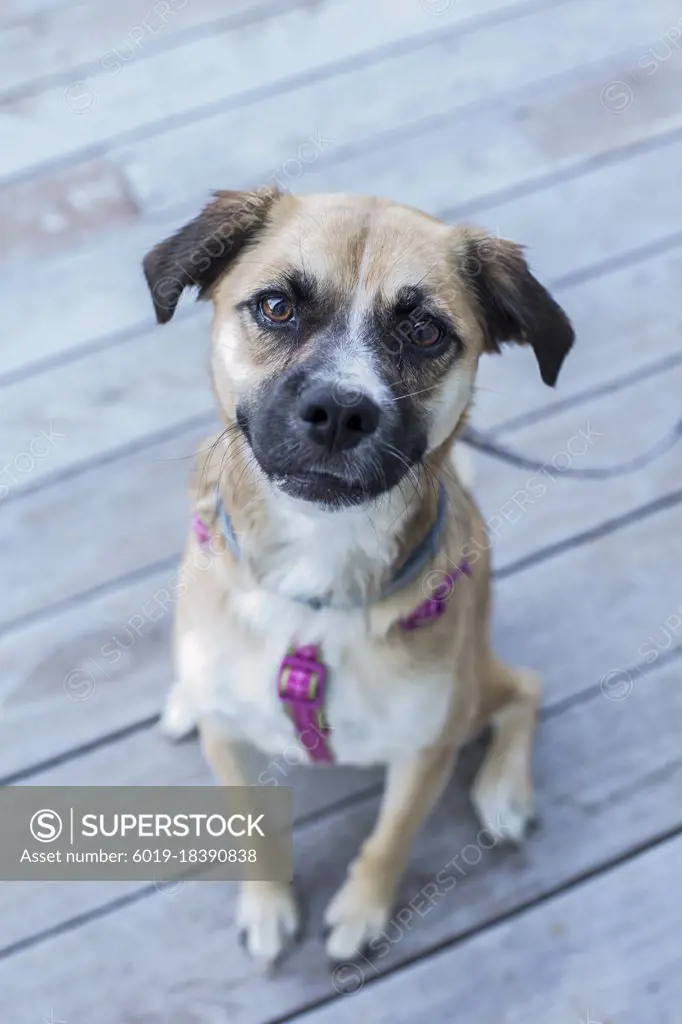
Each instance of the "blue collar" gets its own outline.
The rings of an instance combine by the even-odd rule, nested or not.
[[[379,600],[387,598],[413,581],[435,556],[440,548],[446,520],[448,501],[447,493],[441,481],[439,489],[437,509],[435,520],[425,535],[398,569],[381,592]],[[235,559],[239,561],[240,553],[238,540],[232,520],[222,499],[222,495],[218,491],[217,500],[217,519],[224,537]],[[342,610],[349,606],[332,606],[330,599],[318,598],[298,598],[294,597],[290,599],[305,604],[316,610],[331,607],[338,607]],[[362,607],[362,605],[353,605],[352,607]]]

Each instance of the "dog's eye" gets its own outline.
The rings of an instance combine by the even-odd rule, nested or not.
[[[443,329],[433,320],[426,320],[416,322],[410,326],[409,335],[409,341],[414,345],[421,348],[431,348],[437,345],[443,337],[444,333]]]
[[[259,303],[259,310],[266,319],[277,324],[282,324],[291,321],[294,316],[294,309],[292,303],[283,295],[274,294],[262,298]]]

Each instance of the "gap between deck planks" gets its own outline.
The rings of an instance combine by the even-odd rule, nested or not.
[[[635,744],[635,756],[639,751],[639,759],[636,765],[636,770],[639,774],[628,776],[627,770],[624,774],[626,779],[620,789],[619,788],[622,778],[618,771],[611,773],[611,777],[601,781],[602,787],[602,794],[597,793],[596,802],[598,806],[604,791],[608,790],[606,798],[609,802],[613,798],[617,802],[621,801],[621,810],[623,810],[622,803],[631,799],[632,795],[628,788],[628,784],[638,790],[639,797],[643,799],[645,794],[641,792],[642,783],[648,782],[657,795],[661,798],[661,803],[665,806],[661,809],[664,814],[667,808],[671,806],[674,799],[671,788],[668,801],[665,796],[669,794],[660,790],[661,775],[667,778],[668,773],[675,771],[675,783],[679,785],[678,781],[677,766],[675,761],[676,753],[676,748],[673,744],[672,737],[672,729],[668,729],[671,736],[670,742],[667,741],[660,747],[654,745],[659,741],[661,723],[656,721],[656,731],[652,728],[651,735],[647,734],[648,744]],[[636,566],[635,573],[636,586],[640,587],[634,595],[629,595],[626,602],[627,606],[622,616],[622,620],[618,617],[622,613],[617,609],[615,613],[616,619],[620,624],[630,624],[628,628],[641,625],[642,613],[641,607],[638,607],[638,602],[642,601],[646,602],[647,614],[655,608],[657,613],[661,612],[662,616],[668,615],[675,610],[675,606],[663,610],[663,604],[671,598],[671,592],[666,586],[661,596],[662,600],[660,604],[655,604],[651,601],[646,588],[652,586],[652,581],[647,576],[647,571],[651,572],[654,554],[659,551],[662,557],[668,562],[667,552],[662,548],[661,537],[666,535],[672,536],[675,529],[679,529],[678,521],[673,517],[667,518],[668,512],[644,524],[651,533],[647,532],[647,542],[644,546],[645,553],[648,552],[648,560],[640,557],[642,553],[639,547],[639,543],[636,539],[634,543],[637,550],[635,557],[632,557],[632,552],[628,550],[628,557],[633,559],[627,563],[627,567]],[[190,995],[185,992],[181,992],[182,982],[179,978],[181,974],[181,968],[174,977],[172,970],[173,964],[182,968],[186,951],[175,947],[172,952],[176,960],[171,959],[171,963],[162,967],[156,964],[152,964],[152,971],[160,969],[162,975],[161,980],[173,986],[177,980],[177,986],[174,991],[175,998],[178,1005],[178,1020],[186,1020],[185,1008],[189,999],[190,1005],[190,1011],[199,1008],[195,1011],[200,1015],[198,1019],[208,1024],[209,1020],[213,1021],[216,1017],[222,1021],[225,1001],[221,998],[212,1003],[213,992],[218,990],[223,981],[222,977],[217,984],[217,989],[214,982],[210,981],[208,986],[204,986],[201,980],[190,979]],[[529,621],[536,622],[543,622],[543,613],[546,620],[547,608],[552,607],[557,609],[566,607],[567,575],[561,572],[561,568],[566,564],[564,561],[557,559],[552,562],[540,567],[536,566],[529,578],[535,579],[537,574],[543,569],[551,567],[555,573],[559,570],[559,579],[554,581],[554,590],[550,591],[553,601],[548,603],[548,593],[544,591],[539,595],[541,599],[534,605],[531,618],[526,618],[519,611],[519,618],[510,626],[512,620],[505,615],[505,622],[504,627],[506,632],[500,637],[502,646],[504,646],[506,636],[513,651],[518,651],[519,637],[524,635],[523,630],[527,630]],[[572,668],[578,662],[577,669],[580,670],[580,659],[572,649],[572,644],[576,642],[582,644],[584,651],[581,655],[584,659],[584,664],[590,672],[594,672],[593,658],[595,654],[609,649],[607,644],[605,648],[603,641],[600,647],[600,637],[595,644],[595,637],[588,632],[585,636],[577,638],[573,636],[564,639],[568,647],[567,659],[571,658]],[[622,599],[622,595],[617,590],[613,590],[610,583],[604,592],[599,592],[595,595],[591,593],[588,596],[588,607],[584,613],[591,612],[593,621],[590,626],[604,626],[599,620],[599,613],[609,604]],[[602,557],[609,554],[604,548],[602,544],[592,546],[592,561],[582,562],[581,573],[581,579],[588,579],[591,587],[594,583],[594,578],[592,574],[596,571],[598,575],[603,572],[609,576],[613,570],[608,562],[603,562]],[[260,988],[254,989],[254,984],[250,976],[245,976],[242,986],[242,991],[237,995],[236,1004],[237,1014],[248,1014],[248,1003],[260,995]],[[557,652],[552,650],[552,646],[556,647],[556,635],[548,628],[537,642],[540,647],[532,647],[534,653],[543,656],[549,652],[553,657]],[[23,709],[25,713],[23,717],[24,722],[28,724],[32,718],[31,711],[39,706],[39,717],[46,714],[47,708],[40,700],[40,692],[44,682],[37,672],[32,682],[37,683],[38,700],[34,709],[30,709],[25,705]],[[202,924],[201,919],[197,920],[194,909],[190,906],[189,913],[192,922],[192,926],[189,931],[189,941],[192,942],[192,935],[196,936],[194,942],[197,947],[197,952],[201,952],[202,934]],[[294,982],[295,993],[293,999],[294,1011],[285,1010],[284,1013],[295,1012],[310,996],[311,988],[307,987],[304,980],[302,987]],[[127,930],[124,922],[122,926],[117,923],[118,932],[123,938],[123,945],[127,945],[136,934],[135,929],[135,922],[139,920],[133,911],[132,917],[127,915],[126,920],[133,921],[133,929]],[[73,976],[67,977],[63,974],[59,975],[60,968],[55,966],[56,980],[54,980],[55,974],[51,975],[53,982],[48,980],[48,984],[53,983],[55,987],[52,991],[57,992],[60,988],[60,984],[75,987]],[[631,807],[625,808],[624,813],[632,811],[634,815],[633,819],[626,817],[628,826],[632,825],[635,832],[642,826],[642,816],[638,819],[636,813],[640,806],[641,801],[633,800]],[[615,842],[624,833],[620,819],[608,818],[611,834],[609,840]],[[113,1000],[120,994],[112,976],[110,975],[104,978],[103,988],[110,992]],[[135,984],[139,984],[141,988],[145,988],[145,992],[141,997],[141,1003],[144,1004],[144,1000],[154,999],[154,993],[148,992],[143,983],[148,979],[142,979],[139,974],[134,976]],[[515,605],[518,600],[518,585],[520,580],[523,585],[523,577],[527,574],[522,574],[515,577],[510,577],[509,582],[513,581],[515,585],[511,600]],[[151,664],[157,656],[157,652],[153,645],[147,649],[150,661],[146,664],[151,670]],[[151,1019],[168,1021],[168,1013],[164,1011],[160,1017],[155,1014],[159,1007],[152,1007],[151,1011],[155,1016]],[[361,820],[363,827],[367,820],[362,808],[353,817],[354,822]],[[660,759],[654,763],[650,758],[648,745],[655,746],[656,754],[660,755]],[[622,555],[622,547],[614,544],[609,555],[614,558]],[[585,729],[573,727],[572,742],[576,742],[575,736],[585,736]],[[214,947],[218,953],[218,959],[221,963],[220,948],[218,941],[217,927],[211,939],[216,938]],[[647,477],[638,478],[637,484],[645,489],[651,484]],[[18,958],[22,965],[31,964],[37,962],[30,960],[31,954],[29,950],[25,955],[29,960]],[[156,643],[167,641],[162,628],[156,635]],[[51,723],[52,729],[59,730],[60,721],[57,716],[53,716]],[[584,792],[592,792],[590,787],[596,784],[591,776],[584,788]],[[101,1006],[91,1005],[86,1009],[89,1015],[102,1009]],[[508,417],[508,410],[503,403],[500,407],[502,418]],[[530,445],[534,440],[536,435],[526,431],[526,436]],[[676,716],[677,707],[668,708],[671,720]],[[83,996],[83,1000],[95,999],[95,994],[86,992]],[[578,691],[569,687],[564,696],[575,695]],[[163,958],[166,951],[161,944],[158,948],[159,957]],[[55,621],[50,623],[50,629],[56,627],[57,620],[61,620],[62,616],[55,616]],[[164,931],[168,928],[168,918],[164,918],[161,925]],[[624,574],[620,581],[620,587],[624,587],[627,578]],[[448,929],[446,937],[443,941],[449,942],[452,929]],[[78,772],[77,762],[73,761],[69,766]],[[563,692],[562,687],[567,685],[561,680],[557,692]],[[570,783],[573,776],[567,775],[562,781]],[[116,749],[116,745],[111,745],[108,749],[109,753],[113,753]],[[128,949],[121,950],[124,963]],[[111,1008],[114,1013],[118,1013],[118,1007],[115,1003]],[[23,638],[25,642],[32,630],[27,630]],[[138,1011],[140,1004],[139,998],[135,1005],[134,1012]],[[67,649],[64,660],[67,664],[70,655]],[[325,872],[320,866],[317,871],[321,877]],[[602,606],[600,601],[606,595],[607,603]],[[84,708],[70,707],[69,711],[78,711]],[[90,931],[85,928],[81,934],[92,935]],[[88,928],[97,928],[98,924],[94,921]],[[116,956],[117,949],[115,944],[110,947]],[[550,681],[550,692],[554,695],[553,683]],[[667,718],[664,718],[664,727],[668,727],[669,723]],[[22,1013],[26,1006],[26,1001],[22,1000]],[[342,819],[337,814],[337,828]],[[652,835],[647,833],[648,837],[643,842],[649,842]],[[627,531],[622,531],[621,540],[626,536]],[[64,937],[52,941],[61,943]],[[152,670],[156,672],[159,666],[154,665]],[[662,158],[665,159],[668,154],[663,151]],[[81,616],[81,626],[85,620],[85,616]],[[104,686],[109,685],[110,681],[104,680]],[[196,987],[193,992],[191,986],[193,981]],[[538,444],[542,441],[542,433],[540,433]],[[628,636],[628,643],[632,635],[632,629]],[[105,923],[105,933],[110,934]],[[639,644],[633,646],[636,653]],[[237,1017],[238,1021],[249,1017]],[[511,881],[508,877],[507,884],[511,886]],[[231,941],[230,936],[226,936],[227,942]],[[622,665],[622,661],[618,661],[618,668]],[[71,701],[72,705],[76,705],[78,701]],[[322,826],[318,826],[318,833],[322,830]],[[93,701],[98,695],[97,693],[93,695]],[[613,794],[613,788],[615,784],[615,798]],[[121,913],[128,915],[128,911],[122,911]],[[346,1008],[344,1005],[341,1012],[345,1012]],[[143,921],[148,919],[142,914]],[[661,533],[655,533],[658,527]],[[631,534],[629,543],[633,543]],[[580,790],[579,778],[577,789]],[[148,1017],[145,1024],[150,1024]],[[627,743],[629,732],[625,737]],[[513,524],[510,524],[510,529],[514,528]],[[162,663],[161,667],[162,671],[165,667]],[[138,735],[142,742],[142,734]],[[649,778],[653,771],[653,779]],[[229,949],[225,949],[227,953],[229,957]],[[624,215],[629,215],[628,209]],[[73,639],[73,633],[68,635]],[[624,658],[625,664],[630,664]],[[593,870],[591,867],[583,870]],[[205,911],[200,909],[200,915]],[[74,999],[79,997],[74,993]],[[77,1007],[77,1012],[83,1008]],[[75,931],[72,935],[80,934]],[[102,1014],[98,1013],[98,1020]],[[570,572],[567,577],[570,581]],[[70,640],[65,644],[68,647]],[[161,993],[159,998],[164,999]],[[613,119],[608,123],[613,124]],[[644,585],[639,585],[642,580]],[[147,586],[145,581],[142,586]],[[547,648],[542,646],[547,643]],[[657,83],[662,79],[656,79]],[[576,494],[573,490],[570,494]],[[120,595],[116,595],[117,601]],[[609,638],[610,644],[613,638]],[[555,858],[558,851],[555,850]],[[140,930],[144,935],[144,929]],[[278,1009],[276,1013],[282,1013]],[[115,1020],[121,1020],[117,1016]],[[52,636],[57,634],[53,631]],[[474,923],[473,928],[478,926]],[[209,995],[205,994],[208,989]],[[345,838],[348,844],[348,837]],[[608,614],[612,614],[611,609]],[[632,614],[634,609],[636,614]],[[659,623],[657,619],[657,629]],[[655,629],[652,624],[651,629]],[[588,651],[590,656],[588,661]],[[330,834],[329,838],[334,838]],[[65,947],[60,946],[60,950]],[[120,960],[115,962],[120,964]],[[372,990],[368,988],[368,993]],[[505,532],[507,528],[505,523]],[[119,691],[119,700],[121,695]],[[678,823],[676,827],[680,828]],[[193,949],[190,954],[193,955]],[[18,988],[21,989],[21,983]],[[83,763],[81,760],[81,768]],[[552,885],[556,884],[552,881]],[[101,626],[101,619],[99,625]]]
[[[348,1004],[339,999],[327,1008],[295,1017],[302,1024],[346,1024],[349,1017],[374,1024],[410,1024],[420,1018],[432,1024],[453,1024],[453,1007],[475,1007],[476,1024],[547,1024],[551,1021],[584,1024],[637,1024],[654,1020],[659,1024],[679,1024],[682,989],[678,940],[682,925],[682,906],[671,894],[678,891],[682,838],[679,834],[661,841],[654,847],[575,888],[437,954],[395,976],[368,987]],[[353,984],[353,973],[346,971],[346,978]]]
[[[536,770],[541,827],[520,851],[481,851],[480,858],[462,854],[476,849],[477,828],[468,809],[465,787],[472,775],[474,756],[468,756],[418,842],[395,909],[413,907],[412,918],[394,916],[380,955],[371,965],[361,964],[361,977],[371,981],[376,975],[472,933],[622,859],[682,828],[678,800],[681,767],[676,722],[682,709],[682,692],[676,684],[678,665],[654,669],[623,702],[607,701],[602,695],[550,717],[542,724],[537,741]],[[376,798],[371,796],[301,827],[297,834],[297,880],[307,909],[305,940],[278,974],[264,983],[237,946],[232,917],[234,889],[205,883],[188,884],[176,897],[153,895],[60,933],[18,953],[2,963],[4,1001],[15,1024],[29,1024],[51,1003],[68,1021],[95,1018],[103,1024],[135,1019],[153,1024],[190,1018],[197,1024],[229,1019],[233,1024],[262,1024],[336,996],[319,935],[322,910],[376,813]],[[414,910],[425,885],[455,858],[467,865],[450,894],[438,899],[423,920]],[[57,920],[69,918],[68,890],[51,887],[45,895]],[[118,779],[125,778],[131,762],[122,746]],[[73,778],[82,778],[82,765],[73,767]],[[383,987],[393,982],[377,982],[377,999]],[[340,1003],[345,1014],[356,1005]],[[21,912],[14,920],[21,935]],[[76,891],[78,904],[88,896]]]
[[[508,159],[524,161],[532,148],[537,162],[527,168],[536,175],[548,154],[568,163],[582,152],[596,152],[650,131],[680,114],[672,99],[680,70],[671,65],[656,81],[647,82],[625,117],[615,117],[599,102],[603,86],[632,61],[657,20],[628,0],[628,13],[614,26],[615,5],[574,0],[567,6],[551,7],[504,24],[491,24],[460,41],[437,37],[428,48],[392,57],[322,79],[313,90],[304,87],[260,100],[257,104],[221,111],[127,145],[111,145],[106,157],[126,175],[143,211],[156,212],[200,201],[220,180],[246,186],[253,183],[254,175],[269,181],[279,172],[279,182],[291,190],[317,177],[319,168],[329,168],[333,187],[348,192],[343,165],[361,154],[371,167],[423,135],[423,155],[431,153],[427,138],[438,128],[457,163],[478,165],[482,173],[490,167],[487,151],[502,149]],[[299,146],[316,131],[326,143],[296,169]],[[392,157],[393,171],[398,184],[412,179]],[[240,147],[225,147],[224,138],[240,138]],[[253,131],[254,123],[273,125],[268,132]],[[459,59],[446,60],[451,46]],[[540,45],[541,39],[553,39],[552,47]],[[555,97],[551,108],[546,104],[550,91]],[[353,102],[371,95],[372,103]]]
[[[482,110],[470,116],[462,126],[437,124],[425,135],[365,150],[339,167],[326,166],[331,154],[321,153],[320,159],[295,186],[328,188],[389,194],[433,211],[474,200],[479,203],[492,191],[524,182],[542,184],[543,176],[564,167],[581,174],[574,160],[611,150],[679,125],[679,110],[665,114],[671,92],[670,73],[677,73],[671,64],[643,86],[629,111],[617,118],[599,103],[600,81],[565,81],[557,90],[547,83],[552,104],[546,111],[557,124],[555,132],[548,131],[546,117],[533,115],[536,100],[500,99],[509,119],[485,104],[491,101],[481,84],[473,95],[483,100]],[[34,279],[27,277],[24,265],[9,267],[5,284],[13,298],[8,310],[7,341],[0,364],[3,375],[27,364],[26,351],[32,352],[31,362],[124,330],[138,329],[152,319],[139,268],[140,258],[149,246],[178,226],[178,214],[165,214],[93,241],[85,251],[69,252],[40,264],[42,302],[36,305]],[[182,174],[168,174],[167,167],[181,161],[172,132],[168,137],[175,155],[159,153],[160,163],[150,168],[150,183],[166,189],[164,182],[180,179],[178,195],[188,215],[197,211],[190,184]],[[205,153],[205,165],[213,187],[241,184],[216,158],[212,139],[208,148],[195,139],[182,149]],[[268,174],[267,160],[259,170],[256,155],[248,158],[242,185],[255,184],[257,172]],[[291,140],[272,149],[273,168],[290,154]],[[433,90],[447,111],[452,105],[453,89]],[[403,105],[387,123],[398,129],[411,107]],[[55,303],[64,311],[60,331],[56,332],[50,314]],[[583,34],[573,30],[568,39],[581,52]],[[10,222],[17,202],[10,190],[7,199]],[[604,79],[623,73],[618,64],[603,72]],[[509,68],[507,87],[523,72]],[[674,161],[677,153],[666,151],[657,159]],[[561,208],[556,213],[556,235],[560,238]],[[510,40],[503,35],[496,47],[510,48]],[[429,175],[424,174],[424,152],[429,153]],[[519,32],[519,45],[527,45],[527,33]],[[468,88],[465,77],[453,94]],[[585,114],[576,122],[575,107]],[[350,106],[367,111],[367,103]],[[485,201],[500,206],[494,195]],[[546,273],[541,263],[536,260],[539,273]],[[37,195],[30,209],[41,202]],[[320,126],[309,124],[312,133]],[[634,191],[644,191],[637,182]]]
[[[159,51],[175,46],[182,46],[202,35],[232,29],[268,18],[275,18],[291,8],[304,7],[310,0],[229,0],[171,0],[167,3],[144,0],[120,0],[115,4],[103,6],[95,1],[64,4],[40,11],[31,10],[37,6],[35,0],[30,5],[23,1],[16,19],[9,26],[0,19],[0,95],[18,97],[44,90],[61,82],[65,86],[106,70],[113,75],[116,61],[124,68],[132,60],[143,60]]]
[[[8,144],[4,159],[5,176],[14,176],[78,156],[99,151],[114,138],[133,140],[156,128],[168,126],[228,104],[240,104],[316,80],[328,74],[397,53],[409,53],[448,32],[472,34],[491,20],[513,20],[527,12],[574,1],[568,0],[521,0],[505,3],[498,0],[464,0],[451,6],[437,20],[411,0],[376,0],[369,20],[362,0],[345,1],[285,10],[279,17],[212,34],[131,63],[117,74],[110,61],[97,67],[71,96],[62,84],[6,104],[7,114],[0,119]],[[656,0],[657,14],[672,24],[673,0]],[[14,107],[31,110],[31,132],[21,120],[11,116]],[[292,49],[296,55],[295,72],[292,77]],[[657,17],[647,23],[656,32]]]
[[[58,10],[66,10],[80,0],[4,0],[0,16],[0,28],[5,29],[24,22],[28,18],[43,15]]]

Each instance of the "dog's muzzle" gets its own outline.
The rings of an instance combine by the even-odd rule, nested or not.
[[[237,411],[237,420],[262,471],[288,495],[331,507],[357,505],[371,501],[395,486],[424,453],[425,435],[417,418],[410,416],[407,402],[380,405],[364,391],[352,389],[340,382],[321,379],[318,374],[300,371],[269,382],[241,404]]]

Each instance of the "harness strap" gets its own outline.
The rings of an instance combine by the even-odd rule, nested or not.
[[[280,664],[277,682],[278,696],[292,720],[300,741],[314,762],[331,763],[334,759],[328,740],[331,729],[325,717],[325,700],[328,674],[319,645],[305,645],[291,648]],[[445,613],[448,600],[458,579],[471,576],[471,564],[464,558],[453,571],[444,574],[443,583],[438,586],[431,597],[423,601],[408,615],[400,620],[400,629],[412,631],[430,624]],[[437,522],[418,548],[418,558],[410,557],[388,586],[387,592],[391,593],[397,588],[396,582],[403,586],[412,579],[423,565],[425,552],[430,557],[436,554],[443,526],[444,508],[440,499]],[[222,503],[219,507],[219,521],[225,538],[233,553],[238,554],[237,540],[230,520]],[[193,516],[193,528],[199,544],[204,548],[210,542],[211,528],[196,511]],[[324,606],[307,601],[313,608]]]

